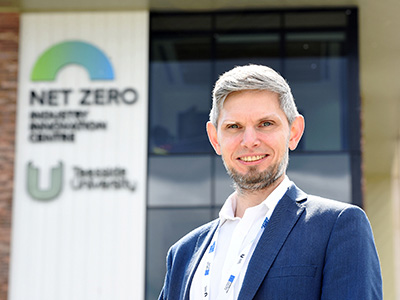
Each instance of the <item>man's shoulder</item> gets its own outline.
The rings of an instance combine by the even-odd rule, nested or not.
[[[349,203],[344,202],[337,200],[324,197],[310,194],[307,194],[307,196],[306,201],[303,202],[306,207],[310,207],[318,209],[333,210],[333,211],[346,209],[347,208],[354,207],[354,205]]]
[[[177,243],[184,243],[198,238],[200,236],[209,233],[212,229],[217,227],[218,225],[219,219],[215,219],[194,229],[181,238]]]
[[[209,222],[194,229],[178,240],[171,248],[176,250],[189,248],[193,248],[200,245],[205,239],[209,234],[213,234],[213,233],[217,227],[219,222],[219,218]]]
[[[365,217],[365,212],[360,207],[353,204],[323,197],[305,193],[294,184],[289,190],[287,195],[294,200],[299,205],[305,208],[308,214],[313,215],[326,215],[339,216],[342,214],[359,215],[357,216]]]
[[[307,195],[305,201],[301,202],[301,205],[304,205],[305,209],[310,216],[331,217],[335,219],[338,218],[347,217],[361,219],[368,219],[363,209],[353,204],[331,199],[313,195]]]

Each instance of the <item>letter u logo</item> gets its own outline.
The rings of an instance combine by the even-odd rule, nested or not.
[[[37,200],[51,200],[57,197],[60,193],[62,189],[63,170],[63,166],[62,162],[59,162],[58,166],[51,168],[51,183],[49,188],[43,190],[39,188],[39,175],[40,175],[38,167],[33,166],[32,162],[28,162],[27,179],[27,186],[29,195],[33,198]]]

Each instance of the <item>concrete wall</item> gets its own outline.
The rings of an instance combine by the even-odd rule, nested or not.
[[[384,299],[400,299],[399,291],[400,287],[399,280],[396,275],[399,271],[396,267],[395,260],[399,253],[395,248],[395,242],[399,237],[399,232],[395,229],[400,217],[400,211],[395,207],[399,201],[399,195],[396,191],[396,186],[399,182],[395,175],[398,171],[399,164],[396,160],[396,143],[399,125],[398,121],[400,97],[400,39],[398,33],[400,22],[398,15],[400,8],[400,2],[388,0],[384,1],[359,0],[360,14],[360,69],[363,124],[362,128],[364,148],[363,155],[363,162],[365,185],[365,192],[364,207],[370,219],[375,236],[382,267],[384,283]]]

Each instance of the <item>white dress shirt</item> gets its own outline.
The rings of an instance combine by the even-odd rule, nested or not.
[[[222,296],[218,297],[219,292],[223,290],[231,271],[231,266],[235,264],[240,253],[244,248],[252,242],[259,232],[265,218],[270,218],[274,209],[292,183],[286,175],[284,179],[278,186],[261,204],[246,209],[243,218],[235,217],[236,203],[237,199],[236,192],[230,195],[221,209],[219,214],[220,224],[218,238],[216,242],[216,247],[215,254],[210,271],[209,300],[222,300]],[[195,273],[190,290],[190,300],[204,299],[203,292],[203,278],[206,265],[206,255],[204,255]],[[249,262],[260,237],[259,235],[251,246],[249,254],[245,258],[242,269],[237,278],[232,286],[233,290],[230,294],[229,299],[237,299],[240,291]]]

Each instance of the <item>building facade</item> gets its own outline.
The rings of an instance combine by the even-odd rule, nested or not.
[[[5,3],[0,6],[1,150],[1,214],[0,242],[1,284],[0,299],[57,299],[156,298],[162,284],[166,252],[171,244],[191,229],[216,217],[220,206],[233,189],[222,164],[209,145],[205,132],[213,84],[220,74],[234,66],[252,63],[269,65],[278,71],[290,82],[299,110],[306,117],[306,132],[298,149],[291,154],[288,176],[307,192],[355,204],[364,208],[371,221],[382,265],[385,299],[400,299],[398,284],[400,268],[396,253],[400,250],[399,200],[398,91],[394,82],[400,57],[396,51],[400,45],[394,31],[398,22],[394,12],[400,5],[390,2],[378,4],[372,1],[343,1],[327,7],[326,3],[299,1],[294,4],[252,1],[243,5],[240,1],[191,4],[182,1],[108,4],[88,1],[60,5],[48,2]]]

